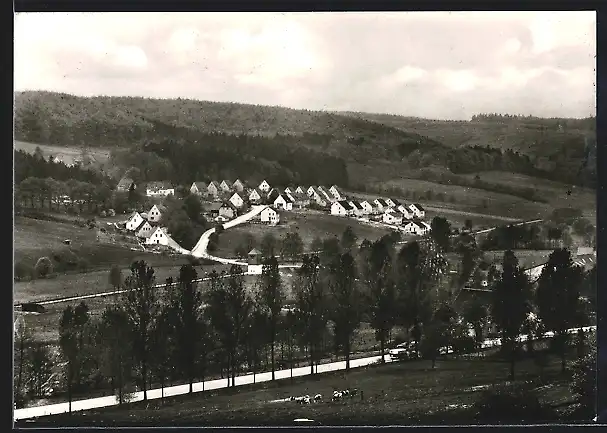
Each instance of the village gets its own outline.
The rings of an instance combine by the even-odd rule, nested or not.
[[[280,223],[280,211],[300,211],[304,209],[320,210],[334,216],[352,218],[362,223],[380,224],[408,235],[423,236],[429,233],[431,228],[429,223],[423,221],[425,210],[419,203],[405,204],[393,198],[377,198],[373,200],[359,200],[348,196],[335,185],[328,188],[321,186],[288,186],[284,188],[273,187],[265,180],[253,187],[238,179],[233,182],[228,181],[192,182],[188,193],[199,196],[204,210],[204,217],[219,224],[227,223],[250,212],[252,206],[265,206],[260,212],[256,212],[249,218],[245,217],[247,222],[265,224],[271,227]],[[148,210],[134,211],[124,223],[115,227],[133,233],[144,246],[166,246],[180,252],[185,251],[171,237],[162,218],[166,208],[161,202],[164,197],[175,195],[176,187],[168,182],[150,182],[144,186],[146,197],[160,200]],[[122,178],[116,189],[125,190],[138,187],[131,178]]]

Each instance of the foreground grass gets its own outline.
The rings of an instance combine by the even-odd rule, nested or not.
[[[47,417],[21,424],[40,426],[229,426],[259,425],[264,426],[292,425],[295,418],[310,418],[323,425],[458,424],[474,423],[474,414],[467,407],[474,404],[488,387],[506,385],[509,368],[508,363],[486,360],[445,360],[438,360],[434,371],[429,361],[415,361],[353,369],[349,373],[339,372],[244,386],[198,394],[135,403],[124,406]],[[518,363],[516,382],[533,381],[543,402],[549,404],[568,403],[571,399],[565,378],[559,374],[559,361],[555,357],[544,370],[543,382],[538,380],[538,368],[529,359]],[[323,395],[324,402],[301,406],[292,402],[271,402],[275,400],[307,394],[312,396],[319,393]],[[359,389],[357,397],[334,403],[329,401],[333,389]]]

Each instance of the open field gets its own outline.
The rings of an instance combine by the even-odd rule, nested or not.
[[[299,233],[304,243],[304,249],[308,250],[314,238],[319,237],[323,239],[333,236],[341,237],[346,227],[351,226],[358,238],[359,242],[366,238],[372,241],[390,232],[389,228],[378,228],[363,224],[353,219],[335,216],[324,212],[307,210],[290,212],[286,211],[279,211],[280,217],[280,224],[274,227],[260,224],[246,224],[229,229],[220,234],[218,251],[214,254],[221,257],[233,257],[235,248],[243,241],[246,234],[250,234],[255,237],[257,245],[261,244],[261,240],[266,233],[271,233],[278,239],[283,238],[287,232],[293,230]]]
[[[340,425],[459,424],[474,423],[474,410],[466,410],[483,396],[483,391],[490,387],[506,385],[509,366],[506,362],[487,360],[442,359],[436,363],[436,368],[432,371],[430,361],[414,361],[358,368],[347,373],[339,372],[247,385],[186,396],[172,397],[116,407],[39,418],[23,425],[50,426],[157,426],[164,425],[178,426],[294,425],[293,420],[299,418],[313,419],[317,425]],[[538,378],[539,368],[529,359],[517,363],[517,383],[532,380],[542,402],[553,405],[566,404],[572,400],[565,378],[559,375],[560,362],[552,357],[545,371],[543,384]],[[313,396],[321,393],[324,401],[308,405],[299,405],[293,402],[276,401],[306,394]],[[330,402],[333,389],[355,389],[359,391],[356,397],[337,402]],[[554,418],[541,421],[555,422]]]
[[[58,158],[66,164],[73,164],[75,159],[80,158],[82,152],[80,148],[76,147],[68,147],[31,143],[15,140],[14,145],[14,149],[24,151],[28,153],[34,153],[36,148],[39,147],[45,157],[53,156]],[[110,150],[98,148],[90,148],[88,151],[89,156],[96,162],[103,164],[109,159],[110,154]]]

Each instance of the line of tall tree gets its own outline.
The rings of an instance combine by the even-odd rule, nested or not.
[[[567,250],[554,250],[534,289],[511,251],[505,251],[501,275],[496,281],[488,305],[478,300],[459,306],[445,288],[447,262],[441,249],[433,243],[410,242],[397,249],[395,237],[388,235],[374,242],[337,242],[334,249],[327,248],[320,254],[304,255],[302,266],[295,274],[290,290],[282,279],[276,258],[266,257],[259,277],[252,288],[247,284],[241,268],[233,265],[228,274],[212,272],[207,283],[197,284],[198,274],[192,265],[183,265],[175,281],[167,279],[163,290],[155,289],[155,270],[143,262],[134,262],[124,283],[119,275],[114,275],[112,284],[127,290],[117,303],[108,306],[99,319],[92,318],[85,304],[66,308],[59,324],[63,371],[61,387],[66,390],[70,402],[74,393],[96,384],[109,384],[122,404],[135,389],[143,390],[144,401],[151,386],[185,382],[193,393],[195,383],[218,373],[234,387],[236,375],[244,369],[257,373],[264,365],[276,379],[277,358],[292,367],[297,353],[309,362],[311,373],[327,353],[327,336],[330,341],[329,352],[344,357],[349,370],[353,339],[362,322],[368,322],[374,330],[382,354],[392,329],[397,324],[405,329],[417,352],[434,363],[446,347],[451,346],[456,353],[478,350],[488,323],[494,324],[502,337],[504,352],[510,361],[512,377],[522,344],[517,338],[522,331],[534,336],[549,329],[556,333],[555,346],[565,366],[569,340],[568,328],[587,325],[592,312],[579,294],[584,278],[582,270],[574,265]],[[30,396],[40,395],[39,391],[30,387]],[[468,334],[470,326],[476,331],[473,338]]]

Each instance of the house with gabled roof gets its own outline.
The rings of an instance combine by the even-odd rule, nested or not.
[[[147,217],[149,221],[154,223],[158,223],[162,218],[163,213],[166,212],[166,207],[162,205],[154,204],[148,213],[147,212]]]
[[[190,188],[190,192],[191,194],[200,195],[207,194],[208,192],[207,185],[203,182],[193,182]]]
[[[388,207],[392,208],[396,207],[396,205],[394,201],[390,198],[385,198],[384,200]]]
[[[336,185],[333,185],[329,190],[330,193],[338,200],[342,200],[345,198],[343,194],[339,190]]]
[[[212,181],[208,184],[207,189],[207,194],[211,196],[216,197],[218,196],[221,189],[220,188],[219,184],[215,181]]]
[[[244,206],[244,200],[242,196],[241,196],[239,192],[235,192],[230,198],[229,200],[235,207],[240,209],[241,208]]]
[[[156,226],[152,232],[148,238],[147,236],[145,243],[148,245],[165,245],[165,246],[169,244],[169,238],[166,230],[159,226]]]
[[[403,217],[409,220],[414,218],[415,215],[412,210],[408,207],[402,204],[398,206],[397,207],[396,209],[403,214]]]
[[[293,201],[285,194],[279,194],[275,199],[273,202],[273,206],[276,208],[281,208],[288,211],[292,210],[293,206]]]
[[[149,182],[146,187],[146,195],[149,197],[166,196],[175,194],[175,190],[173,185],[169,182],[163,181],[155,181],[153,182]]]
[[[269,184],[266,180],[263,180],[258,187],[259,189],[265,193],[267,193],[269,192],[271,188]]]
[[[145,220],[139,212],[133,212],[129,218],[126,222],[125,226],[127,230],[132,231],[136,230],[142,223]]]
[[[222,216],[226,218],[231,219],[235,218],[237,214],[237,208],[229,201],[225,201],[219,209],[219,216]]]
[[[232,186],[231,182],[227,180],[223,180],[220,184],[220,190],[224,192],[231,192]]]
[[[298,186],[295,190],[296,193],[305,193],[305,189],[301,186]]]
[[[397,212],[390,208],[389,208],[383,213],[382,217],[382,221],[387,224],[395,225],[399,225],[402,224],[402,215],[398,212]]]
[[[292,193],[294,191],[293,187],[286,186],[288,187],[284,188],[283,192],[286,193]]]
[[[310,197],[309,197],[303,192],[301,193],[295,192],[290,194],[290,195],[293,199],[294,207],[301,209],[310,205]]]
[[[364,215],[364,210],[360,203],[355,200],[351,200],[347,202],[349,203],[354,215],[358,217]]]
[[[378,198],[373,201],[374,206],[377,211],[381,213],[382,212],[386,209],[390,207],[383,198]]]
[[[417,203],[409,205],[409,208],[413,213],[416,218],[424,218],[425,216],[425,211],[421,205]]]
[[[221,208],[222,204],[218,202],[211,202],[203,205],[204,211],[205,213],[213,218],[217,217],[219,214],[219,209]]]
[[[408,221],[403,227],[403,231],[407,234],[412,234],[421,236],[426,234],[429,230],[429,227],[426,226],[417,221]]]
[[[243,192],[245,188],[245,185],[239,180],[241,179],[236,179],[232,185],[233,189],[238,192]]]
[[[263,196],[266,194],[257,188],[254,189],[251,189],[248,194],[248,198],[251,203],[257,203],[261,201]]]
[[[312,201],[313,201],[318,205],[322,207],[323,207],[327,206],[327,202],[319,193],[316,189],[313,189],[311,194],[308,194],[311,200]]]
[[[141,225],[136,229],[136,236],[139,238],[146,238],[146,239],[151,235],[155,228],[155,227],[151,225],[148,221],[143,221]]]
[[[260,219],[262,223],[265,223],[271,225],[276,225],[280,222],[280,217],[278,213],[273,209],[268,206],[262,210],[260,214]]]
[[[272,204],[277,197],[281,194],[281,191],[277,188],[273,187],[266,195],[265,199],[267,204]]]
[[[308,196],[311,196],[315,194],[318,194],[317,189],[315,186],[310,186],[307,190],[306,192]]]
[[[352,209],[350,205],[347,201],[343,200],[341,201],[334,201],[331,205],[331,213],[332,215],[343,216],[347,216],[351,214],[352,210]]]
[[[323,189],[319,189],[320,194],[323,199],[330,203],[332,203],[336,201],[338,201],[332,194],[328,192]]]
[[[136,188],[136,186],[132,178],[126,177],[122,177],[124,178],[121,178],[116,187],[116,191],[126,192],[130,191],[131,187]]]
[[[390,200],[392,207],[397,208],[403,204],[398,200],[396,199],[390,199]]]
[[[360,205],[363,210],[363,214],[366,215],[373,213],[373,206],[369,201],[365,200],[361,202],[360,201]]]

